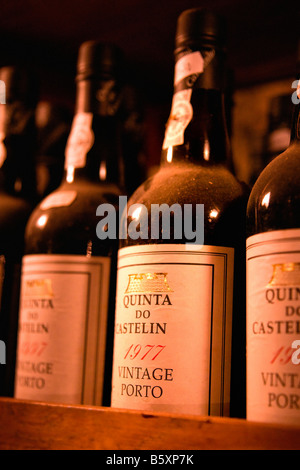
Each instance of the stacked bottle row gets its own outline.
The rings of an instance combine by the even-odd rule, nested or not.
[[[139,187],[128,200],[124,188],[124,163],[120,144],[119,97],[120,51],[113,46],[94,42],[83,43],[78,55],[76,110],[65,153],[64,177],[59,188],[42,200],[32,213],[26,226],[22,264],[15,397],[67,404],[109,405],[120,408],[204,415],[236,416],[258,421],[299,423],[299,376],[296,362],[300,325],[297,301],[299,294],[299,154],[299,111],[296,105],[290,148],[264,169],[251,191],[233,175],[224,104],[225,66],[225,29],[223,20],[211,12],[199,8],[183,12],[178,19],[175,43],[174,91],[170,115],[166,127],[159,171]]]
[[[63,105],[46,101],[39,101],[38,84],[36,76],[24,67],[14,66],[7,66],[0,69],[1,98],[0,111],[0,146],[1,156],[0,167],[1,189],[0,205],[1,247],[1,274],[4,280],[0,320],[0,337],[6,346],[6,362],[9,366],[0,368],[0,394],[12,396],[14,392],[14,369],[16,350],[16,336],[18,321],[21,263],[24,252],[24,231],[30,215],[42,200],[60,186],[64,175],[66,144],[72,145],[72,136],[69,137],[72,119],[69,109]],[[145,168],[141,160],[142,116],[141,109],[137,102],[137,96],[134,89],[124,82],[120,83],[120,73],[118,77],[113,77],[108,74],[103,83],[103,95],[101,99],[104,107],[108,102],[108,107],[104,112],[112,116],[118,114],[120,126],[119,133],[119,145],[122,149],[124,162],[128,160],[129,152],[136,165],[132,172],[127,164],[122,170],[122,182],[128,193],[132,193],[135,188],[144,177]],[[117,65],[121,71],[122,66],[120,50]],[[115,84],[116,78],[119,79],[117,92]],[[82,137],[78,136],[78,142]]]

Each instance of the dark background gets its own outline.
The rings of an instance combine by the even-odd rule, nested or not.
[[[145,92],[151,101],[160,100],[170,92],[173,75],[173,46],[177,18],[182,11],[188,8],[204,6],[212,8],[226,18],[228,27],[228,56],[229,62],[235,73],[235,87],[241,87],[267,80],[288,77],[294,74],[299,34],[299,5],[297,1],[217,0],[204,1],[160,0],[50,0],[1,0],[0,17],[0,65],[17,62],[24,62],[37,68],[42,79],[41,96],[55,95],[60,99],[72,99],[74,91],[73,83],[78,48],[81,43],[90,39],[98,39],[115,42],[124,50],[128,63],[127,73]]]

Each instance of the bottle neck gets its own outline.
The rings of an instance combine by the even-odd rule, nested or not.
[[[9,101],[5,104],[0,104],[0,190],[9,194],[26,200],[32,204],[36,204],[36,187],[35,164],[36,138],[35,115],[35,107],[29,107],[24,103],[20,101]]]
[[[204,165],[212,165],[219,164],[231,166],[229,139],[227,130],[224,99],[224,55],[222,51],[206,47],[180,50],[176,55],[174,82],[174,90],[171,113],[166,128],[165,138],[163,143],[162,156],[162,164],[189,162]]]
[[[97,80],[78,80],[75,113],[71,130],[66,147],[65,158],[65,182],[70,183],[86,180],[94,182],[113,183],[123,187],[123,173],[121,153],[120,124],[118,113],[120,102],[120,93],[113,79]]]

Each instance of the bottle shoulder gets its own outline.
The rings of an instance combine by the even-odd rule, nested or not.
[[[249,235],[268,231],[300,227],[300,147],[298,143],[294,143],[288,149],[273,160],[267,166],[262,172],[255,183],[251,191],[247,207],[247,231]]]
[[[189,203],[202,203],[213,204],[217,201],[221,203],[225,198],[229,201],[241,196],[246,192],[244,185],[237,181],[233,174],[223,166],[219,165],[209,166],[205,166],[193,164],[180,164],[162,167],[154,176],[150,178],[138,188],[129,200],[129,204],[134,203],[140,203],[149,204],[162,202],[171,204],[176,202],[180,204]]]
[[[87,245],[93,246],[96,251],[99,247],[99,254],[105,254],[109,243],[100,242],[96,235],[96,227],[98,220],[96,213],[97,207],[102,204],[109,204],[113,206],[117,212],[119,197],[121,190],[115,185],[91,183],[87,182],[81,182],[74,184],[62,184],[59,188],[44,199],[35,209],[32,213],[29,219],[26,227],[25,238],[26,254],[35,253],[80,253],[85,254],[87,249]]]
[[[141,187],[137,189],[128,202],[128,207],[134,204],[142,204],[146,206],[149,219],[148,227],[151,223],[151,212],[154,206],[165,204],[171,211],[173,203],[181,206],[183,217],[187,205],[192,206],[194,212],[198,204],[204,204],[204,234],[205,244],[213,244],[227,246],[231,246],[237,242],[238,234],[243,239],[246,205],[249,192],[245,185],[241,184],[230,171],[220,165],[206,167],[201,165],[187,164],[164,166],[152,177],[145,182]],[[127,244],[144,243],[161,243],[165,240],[153,240],[149,237],[146,241],[133,241],[127,240]],[[184,238],[176,242],[172,237],[169,242],[185,243]],[[144,217],[143,210],[140,217]],[[132,220],[128,216],[128,221]]]

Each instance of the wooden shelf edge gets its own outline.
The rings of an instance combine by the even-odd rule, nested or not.
[[[59,405],[16,400],[9,398],[0,398],[0,450],[26,450],[30,449],[41,450],[148,450],[231,450],[251,449],[280,450],[300,450],[300,427],[249,422],[237,419],[213,417],[203,417],[157,413],[146,413],[99,407]]]

